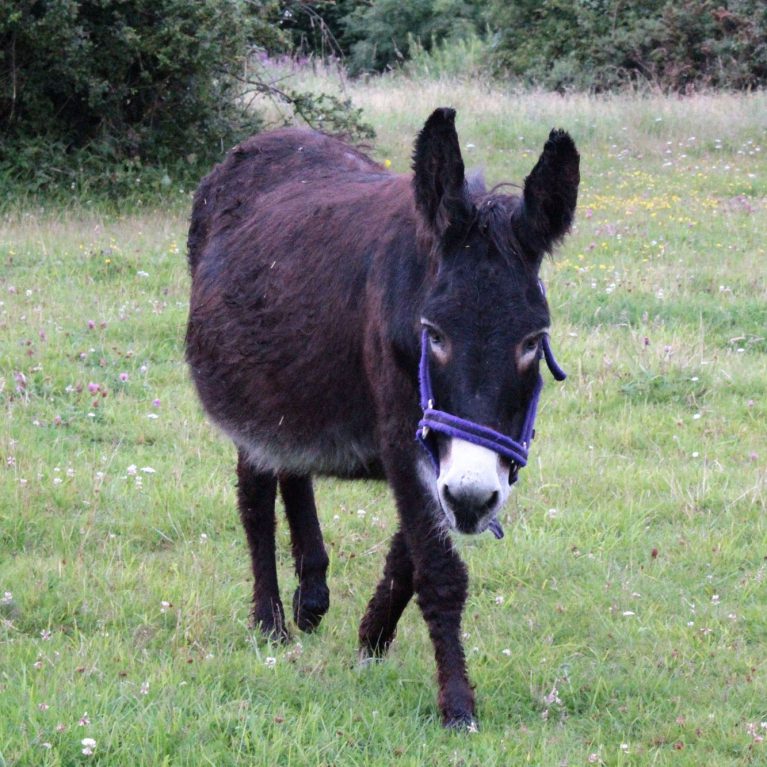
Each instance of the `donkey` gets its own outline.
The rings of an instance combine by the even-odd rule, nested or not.
[[[252,621],[269,638],[289,637],[275,566],[275,498],[279,487],[289,525],[298,584],[293,597],[293,616],[299,630],[315,630],[329,607],[328,564],[313,494],[311,475],[387,478],[396,500],[399,526],[390,543],[383,574],[359,628],[360,654],[365,659],[383,655],[394,638],[398,620],[414,593],[435,649],[442,724],[452,728],[475,727],[475,703],[461,641],[461,616],[467,593],[468,573],[447,532],[503,534],[497,517],[526,459],[541,381],[538,364],[544,356],[555,375],[562,377],[548,346],[549,308],[538,277],[542,257],[567,233],[575,214],[580,158],[569,134],[553,129],[519,196],[508,196],[466,180],[452,109],[440,108],[429,117],[415,142],[412,177],[391,173],[357,149],[333,137],[305,129],[283,129],[254,136],[237,147],[203,180],[195,195],[187,245],[192,285],[185,353],[204,409],[237,446],[238,507],[250,550],[254,580]]]

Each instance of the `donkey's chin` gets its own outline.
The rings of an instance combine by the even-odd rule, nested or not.
[[[456,531],[465,535],[476,535],[483,531],[482,521],[475,521],[475,522],[464,520],[457,516],[455,528]]]
[[[500,509],[498,509],[480,518],[468,518],[459,514],[452,514],[450,515],[455,521],[451,528],[458,532],[467,535],[478,535],[490,530],[497,537],[503,537],[503,532],[497,516]],[[449,512],[445,512],[447,517]]]

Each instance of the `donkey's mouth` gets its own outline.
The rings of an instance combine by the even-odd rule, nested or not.
[[[442,510],[450,528],[464,535],[479,535],[489,530],[498,540],[504,537],[504,532],[497,515],[501,508],[495,509],[484,514],[466,514],[457,509],[453,509],[441,503]]]
[[[454,492],[445,481],[439,489],[440,504],[445,515],[457,531],[469,535],[477,535],[489,529],[497,538],[503,538],[503,530],[496,516],[503,506],[503,502],[497,489],[489,492],[486,487],[475,488],[467,485],[459,486],[459,492]]]
[[[467,535],[478,535],[488,531],[492,533],[496,539],[502,539],[505,535],[500,521],[494,516],[488,520],[482,519],[478,522],[473,524],[469,523],[459,517],[457,518],[447,512],[443,508],[443,512],[450,527],[460,533]]]

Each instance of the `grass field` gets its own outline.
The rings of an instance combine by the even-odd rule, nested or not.
[[[0,460],[0,765],[411,765],[469,766],[682,765],[767,765],[767,102],[767,96],[702,96],[691,100],[523,96],[461,82],[414,83],[395,79],[347,87],[378,131],[375,154],[405,172],[413,136],[433,106],[453,104],[467,164],[484,165],[489,182],[524,179],[553,125],[570,129],[582,153],[582,183],[576,230],[545,271],[553,319],[552,342],[569,380],[545,387],[533,457],[509,503],[503,542],[486,536],[458,541],[472,577],[464,627],[470,673],[477,688],[481,732],[454,735],[439,728],[432,650],[417,608],[409,607],[388,660],[362,671],[356,669],[356,628],[381,568],[396,516],[385,484],[318,481],[318,501],[330,555],[331,610],[318,632],[284,647],[263,643],[248,632],[249,561],[234,506],[234,450],[204,419],[188,381],[182,351],[188,288],[184,248],[187,210],[174,202],[166,210],[109,216],[79,209],[10,211],[0,221]],[[284,597],[294,588],[285,524],[278,531]]]

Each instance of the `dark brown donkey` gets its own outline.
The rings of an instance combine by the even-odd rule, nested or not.
[[[412,177],[392,174],[361,152],[336,139],[310,130],[286,129],[255,136],[233,149],[202,183],[196,193],[188,242],[192,289],[186,344],[188,362],[205,410],[238,446],[238,505],[252,557],[254,622],[267,636],[288,637],[275,566],[275,499],[278,486],[285,505],[299,585],[293,597],[293,616],[300,630],[314,630],[328,609],[327,558],[317,516],[310,475],[387,478],[395,496],[399,517],[381,580],[362,620],[359,637],[363,658],[383,654],[394,638],[398,619],[414,593],[435,648],[441,715],[447,727],[473,726],[476,706],[466,670],[460,626],[469,577],[446,531],[501,533],[497,517],[520,465],[501,452],[437,429],[430,434],[431,453],[416,442],[415,432],[423,413],[419,400],[419,363],[430,379],[429,404],[477,429],[518,438],[537,395],[539,362],[545,347],[550,314],[537,276],[543,255],[567,232],[575,213],[580,159],[569,135],[553,130],[519,197],[487,192],[480,181],[467,183],[451,108],[430,115],[415,144]]]

